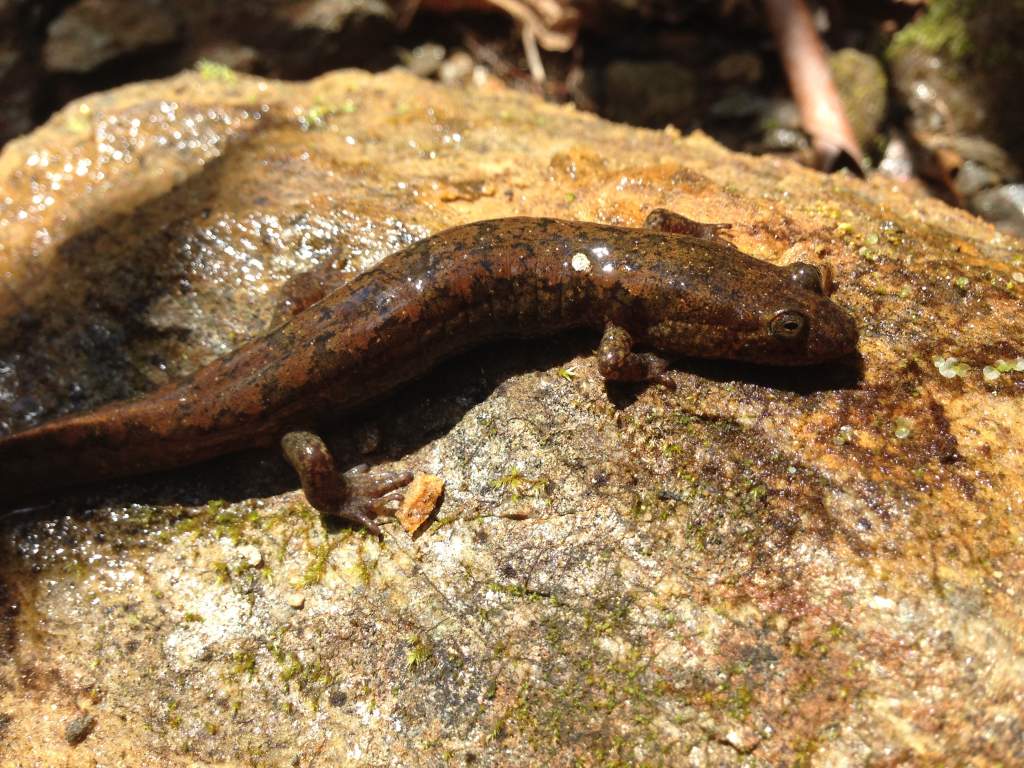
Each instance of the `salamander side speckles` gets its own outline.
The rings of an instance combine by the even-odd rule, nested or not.
[[[78,484],[180,466],[261,444],[270,444],[298,430],[310,430],[419,375],[442,360],[469,347],[503,338],[540,336],[583,325],[605,330],[599,369],[609,379],[669,382],[665,359],[683,356],[725,358],[779,366],[821,363],[856,351],[857,331],[853,318],[827,297],[830,275],[806,264],[777,267],[745,255],[718,237],[719,226],[700,225],[665,211],[655,211],[644,229],[536,218],[509,218],[463,225],[419,241],[351,279],[276,328],[183,380],[141,398],[61,419],[0,440],[0,485],[8,505]],[[320,443],[286,438],[286,451],[314,505],[363,525],[381,506],[361,498],[391,493],[405,476],[377,481],[371,476],[338,475]],[[634,354],[633,343],[649,348]]]

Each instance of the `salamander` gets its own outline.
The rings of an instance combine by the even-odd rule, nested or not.
[[[361,466],[342,474],[315,430],[410,380],[465,349],[501,339],[537,337],[580,326],[604,330],[597,352],[597,369],[606,380],[672,384],[667,361],[683,356],[729,359],[769,365],[814,365],[855,353],[859,332],[852,316],[829,298],[829,272],[804,262],[779,267],[744,254],[718,235],[719,226],[701,224],[658,208],[641,229],[545,218],[504,218],[457,226],[416,242],[301,308],[268,332],[183,379],[139,397],[61,418],[0,439],[0,493],[6,506],[73,486],[178,467],[256,446],[279,443],[312,506],[380,533],[375,521],[412,477],[407,473],[372,472]]]

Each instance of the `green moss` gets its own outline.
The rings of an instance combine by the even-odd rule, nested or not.
[[[195,68],[203,79],[208,81],[231,82],[237,80],[237,74],[229,66],[208,59],[202,58],[196,63]]]
[[[410,669],[414,669],[433,656],[434,650],[432,645],[429,640],[417,634],[410,637],[406,651],[406,666]]]
[[[244,502],[232,505],[220,498],[209,502],[201,508],[190,512],[182,507],[174,522],[174,533],[195,532],[201,534],[206,534],[213,538],[227,538],[237,545],[251,529],[260,529],[264,523],[262,511],[254,502]]]
[[[526,476],[517,468],[513,468],[510,472],[491,483],[492,487],[504,492],[514,501],[518,501],[524,498],[542,498],[548,496],[548,481],[543,478],[531,478]]]
[[[912,433],[913,423],[907,419],[903,418],[897,418],[894,423],[893,430],[893,435],[898,439],[907,439]]]
[[[66,123],[68,130],[73,134],[81,136],[91,135],[93,129],[92,122],[92,112],[91,107],[84,103],[79,105],[77,109],[68,115]]]
[[[541,668],[538,673],[521,682],[510,706],[496,718],[491,731],[491,739],[502,740],[511,732],[526,738],[537,754],[570,747],[584,750],[592,759],[587,764],[602,765],[636,765],[632,745],[638,743],[647,745],[664,744],[653,724],[660,715],[656,699],[663,694],[664,680],[652,671],[652,651],[643,644],[627,645],[621,653],[610,655],[593,647],[578,647],[579,639],[591,637],[579,627],[568,627],[563,614],[557,621],[547,622],[546,638],[559,658],[571,660],[569,667]],[[606,722],[613,711],[621,725],[611,730],[596,726]],[[594,624],[618,623],[613,617],[595,617]],[[613,616],[620,614],[621,603],[614,603]],[[602,608],[594,606],[596,613],[603,613]]]
[[[340,104],[331,104],[318,101],[308,108],[299,118],[299,123],[303,130],[311,130],[324,128],[328,123],[330,118],[338,114],[354,114],[357,110],[357,105],[353,100],[348,99]]]
[[[494,592],[525,600],[540,601],[548,602],[554,604],[558,604],[557,599],[547,593],[531,589],[518,582],[507,584],[494,581],[487,582],[487,589]]]
[[[907,48],[919,48],[935,54],[947,54],[955,60],[962,60],[972,53],[973,47],[966,21],[975,11],[979,0],[932,0],[923,15],[897,32],[890,45],[889,52],[890,57]]]
[[[203,512],[209,515],[214,516],[218,515],[227,505],[227,501],[222,499],[216,499],[208,502],[203,509]]]
[[[628,513],[633,519],[646,522],[665,521],[675,512],[675,500],[683,497],[679,494],[666,492],[662,490],[645,490],[635,497]]]
[[[568,368],[559,368],[557,371],[557,375],[567,381],[571,381],[577,376],[575,369],[576,368],[570,367]]]
[[[246,650],[244,651],[238,651],[232,655],[231,662],[231,672],[237,676],[244,674],[251,678],[255,675],[256,669],[256,656],[254,652]]]
[[[287,682],[300,675],[303,671],[303,666],[297,654],[290,652],[283,655],[279,663],[280,668],[279,673],[279,677],[283,682]]]
[[[327,569],[329,558],[334,548],[334,544],[329,540],[319,545],[314,552],[313,556],[305,569],[303,577],[303,586],[310,586],[321,582]]]
[[[839,446],[851,443],[856,439],[856,433],[852,425],[845,424],[839,427],[837,435],[832,439],[835,445]]]
[[[167,704],[167,722],[170,727],[176,729],[180,727],[181,723],[181,718],[178,709],[180,705],[178,701],[174,700],[170,700]]]

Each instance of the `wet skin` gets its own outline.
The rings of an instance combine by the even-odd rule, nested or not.
[[[338,516],[379,532],[374,520],[411,479],[410,473],[371,473],[361,466],[342,475],[314,430],[430,369],[456,353],[488,341],[546,335],[578,326],[605,330],[598,351],[598,368],[606,380],[671,383],[667,360],[687,356],[728,359],[771,365],[811,365],[853,354],[858,336],[854,318],[829,299],[829,272],[801,262],[781,268],[743,254],[718,236],[719,225],[700,224],[660,209],[650,215],[643,229],[536,218],[509,218],[463,225],[419,241],[322,296],[307,288],[289,320],[183,380],[133,400],[114,403],[0,439],[0,504],[8,507],[71,486],[183,466],[228,453],[280,441],[285,457],[297,471],[310,504],[325,514]]]

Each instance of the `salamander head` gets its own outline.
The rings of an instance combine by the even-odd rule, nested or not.
[[[655,347],[669,354],[729,359],[771,365],[814,365],[850,355],[856,351],[858,332],[854,319],[848,312],[827,297],[831,287],[831,273],[812,265],[800,263],[781,268],[758,262],[757,267],[728,284],[699,295],[663,296],[662,310],[655,324],[647,327],[639,336]]]

